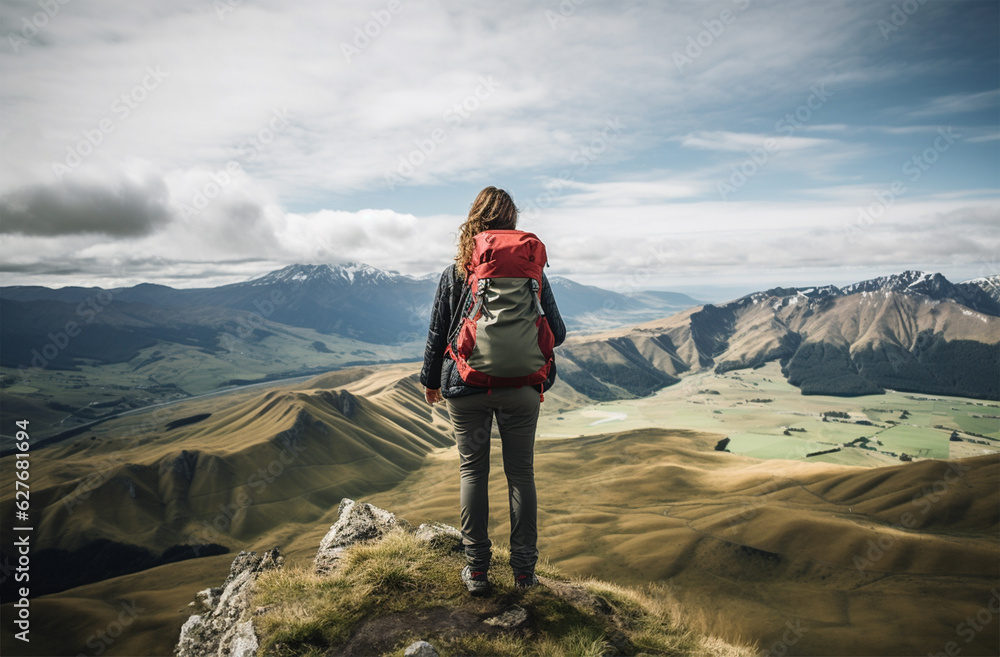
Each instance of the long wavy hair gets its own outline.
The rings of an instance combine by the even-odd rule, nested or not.
[[[516,228],[518,210],[511,196],[505,190],[490,186],[482,190],[471,205],[467,220],[460,226],[455,270],[456,278],[465,279],[474,249],[474,236],[486,230],[512,230]]]

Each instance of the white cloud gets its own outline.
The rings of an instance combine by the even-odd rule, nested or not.
[[[805,10],[793,6],[776,13],[752,6],[684,73],[677,71],[667,53],[656,54],[652,44],[684,45],[688,36],[704,29],[697,7],[637,6],[625,9],[616,3],[589,3],[551,30],[543,6],[530,2],[506,3],[503,13],[486,6],[429,0],[409,3],[349,63],[341,51],[386,3],[242,4],[220,21],[209,3],[191,1],[150,9],[123,2],[67,4],[38,38],[19,52],[0,55],[7,97],[4,165],[0,163],[0,193],[51,176],[50,166],[105,118],[114,121],[114,129],[81,168],[106,168],[128,156],[155,162],[165,168],[220,167],[241,153],[240,144],[265,127],[275,108],[287,108],[292,124],[258,153],[252,172],[277,184],[283,198],[321,189],[361,189],[382,186],[384,174],[439,128],[447,137],[412,177],[415,184],[454,179],[469,171],[529,169],[558,166],[607,119],[622,115],[636,144],[664,138],[663,126],[681,126],[703,116],[702,109],[745,96],[752,71],[766,66],[784,72],[769,98],[788,96],[791,111],[824,76],[816,64],[846,40],[830,27],[852,20],[850,10],[835,4],[809,10],[809,22],[790,34],[787,25],[805,19]],[[111,110],[111,104],[143,83],[148,66],[166,75],[124,119]],[[475,98],[483,78],[498,81],[494,92]],[[477,108],[462,114],[446,114],[465,100]],[[813,27],[819,11],[825,28]]]
[[[776,147],[786,150],[799,150],[830,147],[837,142],[827,139],[786,136],[775,134],[736,133],[723,131],[693,133],[679,138],[681,145],[688,147],[715,151],[744,152],[755,149],[765,148],[765,142],[775,143]]]
[[[121,219],[118,229],[68,203],[47,220],[51,235],[0,233],[0,253],[9,281],[24,282],[61,270],[72,283],[107,279],[115,267],[155,280],[186,286],[249,276],[287,263],[354,260],[417,274],[438,270],[450,260],[455,230],[470,199],[453,199],[451,188],[500,179],[547,181],[558,188],[539,217],[525,216],[525,225],[552,235],[554,260],[568,272],[608,274],[635,266],[636,244],[670,240],[675,266],[691,273],[724,267],[855,259],[856,251],[815,238],[808,230],[836,230],[872,192],[859,171],[886,133],[932,131],[936,126],[894,126],[897,115],[945,117],[997,104],[996,90],[947,93],[915,109],[880,99],[887,80],[902,85],[963,67],[943,60],[932,66],[887,48],[875,25],[889,5],[865,2],[583,3],[552,25],[545,14],[560,4],[513,0],[499,5],[442,0],[403,0],[404,9],[347,59],[343,51],[386,5],[384,0],[337,3],[243,2],[221,17],[203,0],[151,4],[117,0],[99,3],[68,2],[36,37],[0,52],[3,122],[0,126],[0,202],[24,201],[26,190],[73,188],[86,199],[140,180],[157,211]],[[793,190],[819,202],[792,202],[779,189],[769,201],[713,202],[714,187],[771,138],[778,144],[763,169],[775,179],[790,173],[808,178],[811,189]],[[899,202],[892,214],[919,217],[995,200],[958,186]],[[907,248],[864,256],[901,263],[920,256],[920,239],[943,239],[927,252],[967,247],[966,259],[978,258],[982,248],[924,227],[900,240]],[[8,2],[0,22],[4,34],[20,30],[21,18],[38,11],[36,1]],[[596,158],[582,157],[615,119],[624,127]],[[51,166],[75,155],[81,162],[58,185]],[[792,132],[778,130],[781,121],[806,107],[809,118]],[[691,40],[703,43],[691,62],[679,68],[672,54],[686,52]],[[995,144],[997,126],[986,126],[965,142]],[[725,9],[734,13],[722,32],[703,34]],[[909,34],[924,34],[916,28],[948,8],[915,16]],[[392,174],[404,193],[392,195],[385,175]],[[829,93],[829,105],[815,106],[816,89]],[[225,184],[218,181],[231,162],[239,167]],[[117,237],[77,233],[96,226]],[[518,194],[523,205],[537,199],[534,190]]]
[[[634,181],[587,183],[570,180],[557,180],[552,183],[571,191],[563,200],[563,206],[601,206],[630,205],[700,196],[711,189],[704,180],[677,178],[653,181]]]
[[[940,268],[988,261],[1000,248],[1000,234],[993,230],[1000,219],[1000,200],[994,191],[992,198],[901,198],[873,219],[859,221],[859,212],[872,200],[870,188],[846,186],[814,202],[663,202],[636,206],[607,196],[603,205],[578,204],[570,198],[535,220],[533,230],[549,242],[552,264],[568,277],[584,281],[621,281],[641,272],[645,278],[662,286],[681,283],[690,276],[722,276],[738,269],[747,280],[758,280],[777,270],[879,267],[888,272],[917,266]]]
[[[921,106],[908,110],[909,115],[916,117],[949,115],[959,113],[978,111],[991,108],[997,108],[1000,103],[1000,88],[984,92],[953,94],[933,98]]]

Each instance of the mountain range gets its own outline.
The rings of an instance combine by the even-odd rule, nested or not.
[[[34,417],[36,438],[47,438],[75,432],[92,422],[141,407],[249,383],[311,375],[360,364],[417,360],[422,354],[431,307],[439,275],[407,276],[355,263],[340,265],[293,265],[241,282],[213,288],[176,289],[162,285],[146,284],[112,289],[73,287],[12,286],[0,288],[0,397],[0,416],[7,426],[20,417]],[[553,275],[551,281],[570,331],[580,332],[619,327],[666,316],[699,303],[683,294],[650,291],[627,296]]]
[[[341,265],[292,265],[249,280],[214,288],[176,289],[151,283],[116,289],[22,286],[0,287],[0,394],[4,398],[0,414],[7,425],[22,415],[35,418],[37,438],[71,435],[93,422],[141,407],[244,384],[319,373],[354,365],[419,359],[438,275],[406,276],[360,264]],[[938,274],[908,271],[845,286],[773,288],[721,304],[702,304],[683,294],[655,291],[622,294],[553,276],[550,281],[572,337],[558,351],[559,376],[581,396],[598,401],[647,395],[678,380],[683,374],[711,368],[721,372],[779,361],[786,379],[807,394],[862,395],[889,389],[993,399],[1000,398],[1000,277],[993,276],[955,284]]]
[[[0,288],[0,309],[3,313],[1,366],[13,368],[30,368],[33,359],[44,368],[72,369],[79,359],[108,363],[130,360],[140,350],[165,341],[209,351],[225,349],[225,335],[256,341],[280,332],[281,326],[310,329],[322,335],[337,336],[371,344],[398,345],[424,341],[438,275],[412,277],[350,262],[344,265],[292,265],[246,281],[213,288],[177,289],[162,285],[146,284],[112,289],[73,287],[54,289],[37,286],[11,286]],[[660,317],[698,304],[696,300],[680,293],[648,292],[631,296],[583,285],[562,277],[551,278],[569,330],[621,326]],[[50,359],[41,349],[49,332],[57,337],[71,321],[83,329]]]
[[[806,394],[855,395],[879,393],[887,389],[992,399],[1000,399],[1000,277],[994,276],[954,285],[941,275],[907,271],[900,274],[864,281],[846,287],[774,288],[719,305],[707,304],[623,331],[577,338],[561,347],[563,379],[595,400],[645,395],[674,382],[685,373],[713,367],[718,372],[755,367],[779,360],[784,376]]]

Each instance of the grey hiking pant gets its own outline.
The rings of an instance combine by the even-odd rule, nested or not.
[[[510,564],[515,574],[533,573],[537,559],[537,501],[533,468],[533,449],[540,402],[539,394],[531,385],[518,388],[493,388],[489,392],[447,399],[449,414],[454,427],[460,459],[460,497],[462,533],[467,562],[473,570],[487,571],[491,558],[491,542],[488,535],[489,517],[489,503],[488,494],[492,421],[495,415],[501,439],[504,472],[507,480],[511,530],[510,541],[511,553]]]

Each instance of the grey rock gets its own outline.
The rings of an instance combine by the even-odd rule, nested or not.
[[[237,624],[231,640],[228,654],[232,657],[255,657],[259,646],[258,640],[251,620],[247,620]]]
[[[137,491],[134,480],[126,476],[118,475],[113,480],[114,482],[122,486],[129,496],[129,497],[133,499],[137,497]]]
[[[214,609],[218,602],[221,594],[223,590],[222,587],[213,587],[202,590],[196,593],[194,605],[199,606],[202,611],[210,611]]]
[[[178,644],[175,648],[175,655],[190,655],[197,654],[193,652],[194,646],[188,646],[192,641],[195,634],[197,634],[205,623],[203,615],[199,614],[193,614],[183,624],[180,632],[180,636]]]
[[[263,572],[283,567],[284,559],[276,548],[260,553],[242,551],[233,561],[229,575],[221,587],[203,590],[197,594],[196,601],[207,609],[204,613],[191,615],[183,625],[175,651],[176,657],[249,657],[256,654],[258,644],[251,621],[252,613],[248,606],[258,576]]]
[[[430,544],[430,547],[452,551],[456,551],[462,549],[462,536],[460,531],[449,525],[434,522],[421,524],[415,531],[415,537]]]
[[[483,620],[485,623],[491,625],[504,629],[514,629],[519,627],[528,621],[528,614],[526,610],[518,605],[512,605],[500,615]]]
[[[420,640],[411,644],[404,650],[404,657],[440,657],[438,652],[429,642]]]
[[[327,573],[335,567],[344,548],[359,542],[377,539],[396,527],[409,528],[408,524],[391,513],[367,503],[359,503],[345,497],[340,503],[338,519],[321,541],[314,563],[315,570],[319,573]]]

